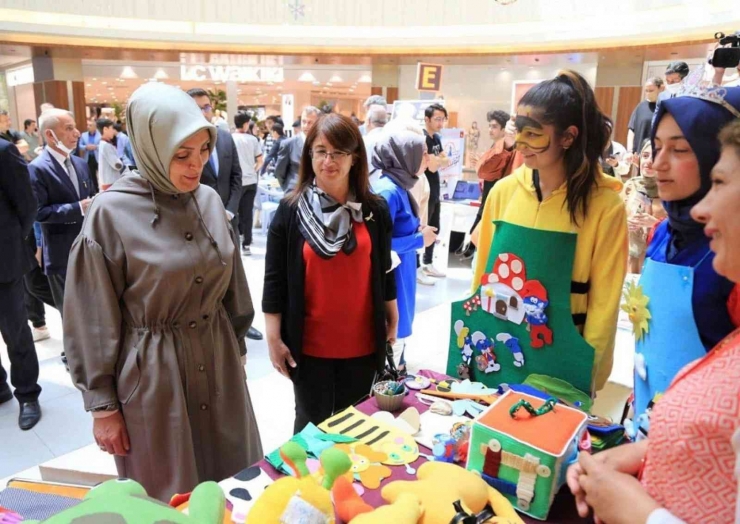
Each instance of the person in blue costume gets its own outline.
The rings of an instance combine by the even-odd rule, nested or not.
[[[430,245],[436,240],[436,228],[420,225],[418,204],[410,192],[428,165],[428,155],[424,136],[405,129],[388,130],[376,145],[371,153],[373,167],[383,173],[373,185],[373,190],[387,201],[393,223],[392,248],[400,260],[400,264],[394,269],[397,288],[399,319],[397,340],[394,346],[394,358],[399,371],[405,372],[405,339],[411,335],[415,309],[417,258],[416,251]]]
[[[710,239],[703,233],[704,225],[691,218],[690,210],[711,190],[711,170],[720,157],[720,144],[717,137],[721,129],[740,114],[740,88],[712,89],[690,82],[681,95],[661,102],[656,111],[651,137],[654,153],[653,168],[656,172],[659,195],[669,218],[657,226],[647,250],[646,259],[635,304],[647,298],[646,306],[649,313],[646,330],[636,327],[637,341],[635,359],[635,421],[646,414],[652,402],[657,401],[681,368],[695,359],[701,358],[740,324],[740,293],[736,285],[716,273],[712,265],[714,255],[710,249]],[[645,318],[644,314],[637,313],[636,319]]]

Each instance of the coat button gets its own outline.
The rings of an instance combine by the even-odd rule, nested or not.
[[[201,372],[204,372],[205,370],[205,366],[201,364],[201,365],[198,366],[198,370]]]
[[[191,321],[189,324],[189,326],[192,330],[193,329],[197,327],[197,323],[195,321]]]
[[[188,232],[185,235],[185,239],[188,241],[192,241],[193,239],[193,237],[192,233]]]
[[[200,408],[203,412],[204,411],[208,410],[208,405],[204,403],[202,404],[201,404]]]
[[[203,277],[199,276],[195,278],[195,283],[200,284],[202,284],[204,280]]]

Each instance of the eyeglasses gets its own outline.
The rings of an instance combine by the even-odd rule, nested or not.
[[[208,104],[201,108],[201,111],[205,113],[210,111],[213,109],[212,105]]]
[[[432,121],[440,123],[448,121],[449,120],[445,117],[434,117],[436,118],[432,118]]]
[[[328,156],[332,162],[341,161],[350,156],[352,153],[341,151],[335,151],[330,153],[326,151],[322,150],[317,151],[315,150],[310,150],[310,155],[315,161],[323,162]]]

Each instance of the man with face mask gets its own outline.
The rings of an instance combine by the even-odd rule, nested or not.
[[[40,131],[47,145],[36,159],[28,165],[34,192],[38,201],[38,210],[36,219],[41,225],[42,268],[47,276],[56,307],[62,314],[68,257],[73,242],[80,232],[84,216],[92,201],[92,185],[87,163],[74,154],[80,137],[72,113],[62,109],[51,109],[43,112],[39,119]]]
[[[665,71],[665,90],[659,95],[658,100],[659,102],[676,96],[684,84],[684,81],[690,72],[690,67],[684,62],[680,61],[676,61],[668,64]]]
[[[645,99],[636,107],[631,116],[628,127],[627,149],[628,153],[634,154],[638,153],[641,146],[646,139],[650,137],[651,125],[654,112],[656,108],[659,95],[663,92],[665,86],[663,80],[658,77],[654,77],[647,80],[644,89]]]

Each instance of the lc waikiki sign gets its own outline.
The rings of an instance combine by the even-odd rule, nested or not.
[[[442,67],[443,66],[419,62],[417,66],[417,76],[416,83],[418,91],[427,91],[436,92],[440,91],[442,74]]]
[[[228,82],[226,81],[243,82],[282,82],[284,79],[284,71],[282,67],[262,67],[231,65],[189,65],[181,64],[180,69],[180,79],[186,81],[194,81],[198,82],[207,81]]]

